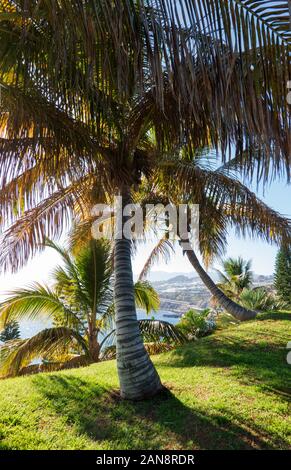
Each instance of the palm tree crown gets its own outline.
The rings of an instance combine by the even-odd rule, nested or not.
[[[249,289],[252,283],[253,279],[253,274],[251,270],[251,260],[247,261],[239,257],[237,259],[231,258],[226,259],[223,263],[223,268],[224,272],[218,271],[220,277],[219,286],[224,292],[232,298],[240,299],[239,298],[241,294],[244,289]]]

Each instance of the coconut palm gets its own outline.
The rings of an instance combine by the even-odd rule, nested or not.
[[[171,203],[177,204],[194,203],[199,204],[200,218],[199,243],[197,249],[201,254],[206,268],[217,257],[221,258],[225,253],[229,228],[235,228],[237,234],[244,236],[247,234],[254,238],[257,237],[269,243],[290,246],[291,240],[291,228],[290,221],[269,207],[262,201],[239,180],[237,172],[224,166],[218,166],[214,159],[209,158],[212,152],[208,149],[200,149],[193,154],[192,159],[185,158],[179,162],[180,168],[170,167],[160,169],[151,184],[146,186],[141,197],[144,204],[148,202],[163,201],[164,205]],[[191,244],[186,243],[187,248],[184,252],[193,267],[218,304],[240,321],[250,320],[256,316],[256,312],[242,306],[236,302],[234,297],[222,289],[213,281],[200,262],[198,257]],[[154,263],[160,260],[160,258],[169,259],[175,248],[167,236],[163,236],[150,254],[139,278],[144,279]],[[183,243],[180,243],[183,250]]]
[[[253,274],[251,270],[251,260],[246,261],[240,257],[236,258],[230,258],[223,261],[223,271],[217,270],[219,277],[219,281],[218,285],[229,297],[234,299],[239,300],[241,294],[244,289],[248,289],[252,286]]]
[[[289,113],[285,87],[290,70],[290,36],[288,28],[288,2],[282,0],[279,19],[273,20],[274,2],[267,1],[263,3],[235,0],[181,1],[177,9],[175,1],[149,0],[145,2],[93,0],[82,2],[42,0],[27,2],[7,0],[0,9],[0,82],[2,86],[1,120],[1,209],[5,226],[13,225],[7,233],[2,251],[2,267],[16,269],[37,250],[47,236],[54,238],[76,214],[88,217],[93,199],[103,200],[111,194],[121,194],[125,202],[131,199],[132,190],[140,185],[142,175],[147,176],[165,155],[179,155],[180,146],[186,143],[189,151],[206,144],[221,148],[224,160],[231,145],[235,145],[238,158],[253,171],[259,160],[258,175],[268,178],[270,166],[278,173],[284,167],[289,175],[290,162]],[[155,394],[163,387],[143,347],[136,318],[130,256],[131,240],[116,240],[114,265],[116,270],[117,360],[122,397],[138,399]],[[154,152],[147,152],[149,133],[153,133],[157,144]],[[244,155],[245,146],[249,149],[247,162]]]
[[[87,364],[99,361],[104,355],[103,347],[114,336],[115,328],[112,277],[112,255],[109,243],[103,240],[93,240],[74,255],[71,251],[63,248],[51,241],[46,241],[46,247],[54,249],[60,256],[63,263],[52,272],[53,283],[52,287],[35,283],[28,288],[20,288],[13,292],[0,305],[0,320],[3,325],[8,325],[15,320],[44,318],[52,320],[53,326],[42,331],[28,339],[11,341],[0,349],[1,362],[0,367],[2,375],[15,375],[23,372],[32,359],[42,357],[50,361],[49,368],[63,368]],[[143,335],[152,341],[162,338],[168,341],[182,342],[183,336],[174,327],[167,322],[146,319],[139,321],[139,327]],[[157,293],[149,283],[138,281],[134,287],[136,307],[145,309],[147,314],[158,309],[159,305],[159,299]]]
[[[213,297],[214,303],[219,305],[223,308],[229,313],[236,319],[240,321],[247,321],[255,318],[257,314],[257,311],[252,309],[246,304],[243,306],[236,301],[233,300],[229,294],[229,292],[225,293],[225,291],[215,284],[215,283],[202,266],[196,254],[193,250],[187,251],[187,256],[190,262],[194,268],[205,285],[211,293]]]

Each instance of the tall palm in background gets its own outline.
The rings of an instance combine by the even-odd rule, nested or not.
[[[106,351],[103,347],[108,341],[114,337],[115,328],[112,277],[112,253],[109,243],[103,240],[92,240],[76,252],[62,248],[51,241],[47,241],[46,246],[55,250],[60,256],[62,264],[56,268],[52,274],[52,287],[36,283],[27,288],[19,288],[12,293],[0,305],[0,320],[2,325],[11,324],[15,319],[20,320],[25,319],[32,320],[45,318],[53,323],[52,327],[45,329],[28,339],[18,339],[10,342],[0,348],[0,373],[5,376],[14,375],[35,369],[35,367],[26,367],[35,358],[46,358],[46,370],[71,367],[89,364],[103,358]],[[169,341],[181,342],[183,337],[174,326],[162,321],[145,319],[139,321],[139,327],[143,335],[156,339],[163,338]],[[134,284],[135,302],[137,307],[145,309],[147,314],[159,308],[159,296],[148,282],[138,282]]]
[[[169,203],[178,204],[199,204],[199,216],[200,220],[199,243],[195,248],[202,256],[206,268],[218,257],[224,257],[227,245],[227,236],[230,228],[235,228],[237,234],[243,236],[247,234],[254,238],[260,238],[268,243],[283,244],[289,247],[291,242],[291,229],[290,220],[281,215],[269,207],[262,201],[240,181],[238,171],[230,170],[229,165],[218,166],[210,149],[198,149],[190,160],[188,156],[179,162],[180,167],[179,174],[175,168],[169,167],[158,170],[151,183],[146,185],[141,199],[143,203],[155,201],[163,201],[165,205]],[[200,262],[192,246],[186,242],[187,248],[184,253],[203,282],[212,294],[216,302],[240,321],[248,320],[256,316],[256,312],[245,308],[238,304],[232,294],[228,296],[226,291],[222,289],[213,281]],[[166,230],[165,236],[160,239],[150,254],[140,275],[141,279],[145,278],[154,263],[158,262],[160,258],[169,259],[174,250],[174,244],[170,241]],[[179,244],[183,247],[182,239]]]
[[[220,148],[224,160],[230,147],[235,145],[238,161],[251,172],[256,170],[259,177],[267,179],[271,171],[278,173],[285,169],[289,178],[290,162],[290,117],[286,98],[286,82],[290,74],[290,42],[288,1],[282,1],[280,18],[273,21],[274,2],[240,1],[236,0],[188,1],[167,1],[126,2],[119,0],[108,2],[104,0],[68,1],[37,0],[29,2],[7,0],[0,7],[0,79],[2,87],[1,140],[1,206],[5,227],[18,221],[14,238],[11,230],[6,233],[2,253],[2,267],[18,268],[36,251],[46,236],[55,237],[71,219],[73,212],[90,213],[92,200],[84,189],[92,188],[93,199],[104,199],[111,194],[121,194],[126,202],[130,200],[132,190],[140,185],[141,175],[146,177],[161,160],[171,155],[173,161],[179,161],[181,145],[186,145],[189,153],[198,147],[209,145]],[[161,383],[144,349],[138,327],[134,302],[130,240],[124,239],[115,241],[117,360],[122,397],[138,399],[152,395],[161,389]],[[146,153],[149,132],[155,135],[156,149],[154,153]],[[98,178],[98,185],[92,185],[92,175]],[[249,158],[243,153],[247,146]]]

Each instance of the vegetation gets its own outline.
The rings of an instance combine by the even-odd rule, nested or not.
[[[200,149],[193,154],[190,162],[186,159],[180,163],[186,176],[182,178],[183,196],[170,168],[166,174],[160,171],[153,184],[145,187],[146,201],[150,197],[157,201],[162,200],[165,204],[178,203],[191,204],[199,204],[199,249],[206,267],[217,257],[221,257],[225,252],[229,227],[235,227],[237,232],[243,235],[247,232],[269,243],[281,243],[288,245],[291,239],[290,221],[271,209],[244,185],[238,180],[239,174],[233,170],[229,171],[228,165],[218,166],[209,149]],[[184,253],[203,282],[212,295],[215,302],[222,308],[232,314],[233,317],[242,321],[256,317],[256,312],[243,306],[237,302],[239,294],[244,286],[249,286],[251,279],[244,278],[243,267],[239,264],[244,260],[229,260],[229,279],[221,273],[222,281],[221,285],[216,285],[201,264],[191,244],[184,240],[180,242],[182,248],[186,244],[187,248]],[[166,229],[166,235],[160,239],[150,254],[141,275],[141,279],[145,278],[154,263],[159,261],[161,257],[168,260],[175,250]],[[231,262],[236,264],[231,268]],[[171,193],[171,200],[167,197]]]
[[[0,341],[2,342],[6,342],[12,340],[19,339],[20,337],[20,333],[19,326],[18,322],[17,322],[13,320],[7,323],[2,331],[1,330],[0,337]]]
[[[0,270],[15,272],[46,246],[57,251],[63,260],[53,273],[53,286],[36,284],[13,291],[0,305],[0,378],[0,424],[0,449],[291,449],[290,392],[290,366],[286,359],[291,330],[291,313],[284,310],[291,306],[291,220],[274,211],[247,188],[249,182],[265,185],[277,177],[291,179],[290,105],[285,84],[291,75],[290,0],[179,0],[112,0],[4,0],[0,7]],[[191,231],[188,217],[184,229],[177,219],[179,245],[223,312],[219,316],[208,310],[186,312],[177,326],[153,319],[138,320],[136,308],[141,306],[148,313],[159,308],[159,296],[145,278],[154,261],[161,256],[168,257],[175,249],[169,238],[170,223],[167,219],[163,237],[152,251],[137,283],[133,281],[132,254],[137,246],[123,231],[131,216],[123,210],[128,203],[184,205],[200,204],[200,239],[197,251],[190,247]],[[215,257],[224,255],[230,226],[243,236],[249,234],[281,247],[276,264],[276,293],[265,287],[253,288],[250,262],[241,258],[225,260],[217,286],[205,270]],[[18,321],[47,317],[52,325],[28,339],[21,339]],[[100,221],[94,207],[100,203],[112,206],[115,196],[121,196],[121,219],[108,211],[108,219]],[[112,224],[115,230],[114,242],[92,239],[92,226],[99,232]],[[66,250],[52,242],[71,227],[77,224]]]
[[[47,247],[54,249],[61,256],[62,264],[53,271],[53,288],[35,283],[29,288],[19,288],[0,304],[0,321],[5,325],[23,319],[50,318],[54,326],[43,330],[30,338],[10,341],[0,348],[0,374],[6,376],[38,371],[74,367],[98,361],[107,357],[107,348],[112,342],[115,332],[115,327],[112,278],[112,252],[109,242],[102,240],[92,240],[89,244],[84,246],[74,255],[71,250],[64,249],[50,241],[46,242]],[[161,343],[162,339],[168,343],[184,341],[183,335],[177,331],[174,326],[166,322],[143,320],[138,323],[146,341]],[[157,310],[159,306],[158,295],[149,283],[140,281],[135,284],[135,300],[138,307],[145,309],[147,313]],[[29,365],[32,360],[42,358],[45,362],[43,367]],[[108,351],[109,356],[114,356],[114,351],[110,347]]]
[[[288,304],[290,307],[291,303],[291,248],[287,248],[285,247],[280,250],[277,256],[276,262],[275,275],[275,286],[277,293],[281,300]]]
[[[230,298],[234,298],[238,301],[244,289],[248,289],[252,286],[253,274],[251,270],[251,261],[245,261],[240,257],[236,259],[229,258],[223,262],[223,268],[224,272],[218,271],[220,278],[219,286]]]
[[[291,327],[291,313],[276,313],[259,316],[257,320],[231,327],[171,352],[154,357],[154,363],[169,392],[152,400],[134,403],[120,400],[115,361],[109,361],[74,370],[4,380],[0,381],[0,443],[1,449],[155,449],[287,449],[291,446],[290,396],[290,366],[286,361],[286,343],[290,341]]]
[[[195,310],[191,309],[183,315],[180,321],[178,322],[177,327],[182,331],[184,335],[191,339],[205,336],[213,332],[216,326],[216,322],[210,309],[206,309],[200,312]]]
[[[288,138],[289,114],[285,91],[286,76],[290,75],[290,38],[284,15],[289,12],[287,2],[282,4],[283,17],[274,24],[270,10],[275,11],[272,1],[262,7],[256,2],[214,0],[211,4],[207,2],[181,2],[180,9],[168,8],[160,1],[132,2],[94,0],[73,3],[68,0],[59,1],[21,2],[7,0],[1,7],[0,26],[0,82],[3,87],[0,122],[4,137],[1,141],[1,209],[7,230],[4,234],[1,253],[1,267],[16,269],[30,258],[48,236],[54,238],[76,215],[85,219],[96,201],[104,202],[109,195],[120,194],[127,203],[142,181],[162,166],[170,168],[181,193],[185,194],[183,185],[194,188],[192,173],[180,163],[191,159],[196,149],[207,145],[221,151],[225,161],[232,144],[236,147],[237,163],[250,174],[257,169],[258,177],[268,179],[270,166],[279,174],[289,168],[290,142]],[[138,399],[155,394],[163,388],[143,345],[136,317],[131,262],[131,242],[124,238],[115,241],[115,302],[117,322],[117,357],[122,397]],[[135,339],[125,347],[128,335]],[[130,359],[134,353],[136,360],[134,364]],[[140,378],[133,384],[132,376]],[[211,197],[217,198],[215,190]]]
[[[230,258],[224,261],[223,264],[224,272],[218,271],[220,278],[219,287],[229,298],[233,299],[247,309],[253,311],[274,311],[286,308],[286,303],[284,302],[269,289],[263,286],[261,287],[253,287],[253,274],[251,270],[251,261],[245,261],[240,257],[236,259]],[[211,302],[215,303],[215,299]]]
[[[269,292],[266,288],[262,287],[261,288],[249,289],[244,289],[240,296],[240,301],[245,308],[250,308],[260,312],[276,311],[280,310],[286,307],[286,304],[279,299],[273,292]]]

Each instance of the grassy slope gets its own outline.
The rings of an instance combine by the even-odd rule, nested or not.
[[[170,353],[157,356],[154,360],[164,382],[171,389],[169,394],[144,403],[129,403],[120,401],[116,392],[118,384],[114,361],[68,371],[0,381],[0,448],[7,449],[206,449],[291,448],[290,392],[291,388],[291,366],[286,363],[286,343],[291,340],[291,314],[278,314],[275,321],[270,315],[264,321],[258,320],[227,329]]]

